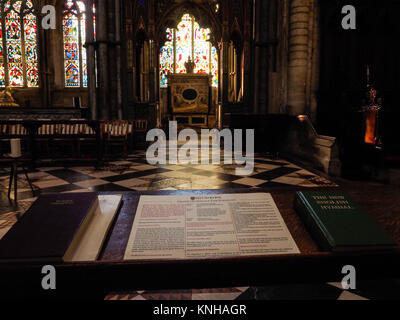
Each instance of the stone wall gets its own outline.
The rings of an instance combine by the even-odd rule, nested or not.
[[[319,15],[318,4],[316,0],[292,0],[290,8],[288,51],[288,87],[287,112],[292,115],[296,115],[307,114],[314,121],[316,117],[316,92],[318,88],[319,38]]]
[[[254,52],[252,58],[254,62],[254,104],[253,113],[272,114],[308,115],[313,123],[315,123],[317,110],[317,93],[319,81],[319,7],[318,0],[265,0],[255,0],[255,21],[253,26],[255,34]]]

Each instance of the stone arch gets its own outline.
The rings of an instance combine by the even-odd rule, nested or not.
[[[134,34],[135,34],[135,43],[141,45],[146,41],[150,39],[149,38],[144,21],[142,16],[140,16],[139,21],[139,22],[137,25],[137,27]]]
[[[243,46],[243,38],[242,33],[239,26],[237,19],[235,17],[235,20],[232,26],[229,40],[232,41],[235,47],[239,54],[242,50]]]
[[[176,28],[177,24],[181,21],[182,16],[187,13],[193,15],[197,23],[203,28],[210,28],[212,32],[211,33],[211,38],[210,40],[214,46],[217,46],[218,41],[221,39],[221,26],[216,17],[213,13],[211,9],[208,5],[202,5],[191,2],[185,2],[180,4],[174,4],[168,9],[166,9],[164,14],[160,18],[157,24],[156,31],[156,40],[161,47],[165,40],[165,30],[168,28]]]

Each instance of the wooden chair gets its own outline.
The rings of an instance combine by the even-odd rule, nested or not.
[[[73,124],[57,124],[54,136],[52,140],[52,147],[53,155],[57,156],[61,158],[68,158],[68,154],[65,153],[67,146],[70,151],[70,158],[76,158],[76,138],[78,133],[78,129],[77,125]]]
[[[117,120],[115,121],[107,121],[102,124],[102,131],[104,139],[104,152],[105,156],[111,158],[110,150],[117,147],[122,149],[122,157],[126,158],[128,154],[128,138],[129,122],[124,120]],[[112,153],[117,155],[119,153]]]
[[[133,145],[136,147],[146,148],[146,136],[148,129],[148,121],[146,120],[134,120],[133,123]]]
[[[38,135],[36,141],[40,154],[41,154],[45,153],[47,157],[51,157],[51,149],[52,141],[56,132],[56,126],[53,124],[48,124],[44,123],[38,130]]]
[[[78,124],[78,133],[76,141],[77,145],[78,158],[90,156],[92,154],[94,155],[96,151],[97,143],[97,138],[96,133],[89,125],[85,124]]]

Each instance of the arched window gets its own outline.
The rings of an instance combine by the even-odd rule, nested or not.
[[[84,1],[66,0],[64,5],[63,20],[63,30],[64,52],[64,82],[66,87],[87,87],[88,82],[87,79],[87,58],[86,49],[84,45],[86,41],[86,18],[85,14],[86,10]]]
[[[218,88],[218,54],[216,49],[210,41],[210,34],[211,32],[209,28],[200,28],[199,24],[195,21],[194,17],[186,13],[176,28],[169,28],[166,30],[167,34],[167,40],[165,44],[161,49],[160,56],[160,87],[167,87],[167,75],[170,73],[185,73],[185,63],[190,57],[195,63],[194,73],[205,73],[213,75],[212,85]]]
[[[17,87],[39,87],[39,82],[38,44],[37,38],[38,34],[38,20],[31,0],[22,1],[18,0],[2,0],[0,3],[1,8],[0,35],[0,87],[8,86]]]

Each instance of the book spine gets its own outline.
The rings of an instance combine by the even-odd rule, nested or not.
[[[336,247],[335,246],[336,243],[334,239],[331,235],[329,231],[325,226],[323,222],[321,221],[319,216],[315,211],[313,207],[303,193],[299,193],[299,197],[308,213],[309,213],[311,217],[315,222],[325,238],[326,238],[332,247]]]
[[[308,228],[308,230],[319,245],[324,251],[329,251],[333,249],[334,243],[329,242],[329,237],[323,232],[314,216],[313,217],[311,210],[313,210],[306,205],[306,200],[301,198],[300,194],[297,194],[295,199],[294,206],[295,210]]]

